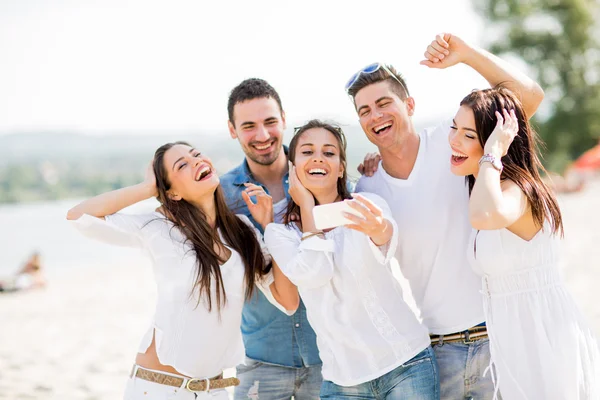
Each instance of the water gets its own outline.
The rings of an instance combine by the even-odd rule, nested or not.
[[[124,265],[132,263],[146,262],[138,249],[125,248],[106,244],[84,237],[75,230],[66,219],[66,212],[81,200],[65,200],[63,201],[7,205],[0,206],[0,276],[10,275],[20,268],[32,252],[37,250],[41,253],[43,265],[46,269],[49,276],[67,273],[74,268],[87,268],[113,264]],[[152,199],[127,208],[124,212],[135,213],[142,213],[154,210],[158,203]]]

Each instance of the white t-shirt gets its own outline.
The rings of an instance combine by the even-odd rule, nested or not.
[[[417,159],[410,175],[406,180],[393,178],[385,172],[381,163],[373,177],[362,176],[357,185],[357,191],[376,193],[388,202],[399,229],[399,239],[396,255],[401,271],[409,283],[423,322],[432,334],[447,334],[461,331],[485,321],[480,291],[481,281],[470,268],[467,257],[468,240],[471,229],[468,217],[468,188],[464,178],[451,173],[450,166],[451,149],[448,142],[450,123],[446,122],[421,133]]]
[[[154,318],[137,351],[145,354],[155,334],[156,352],[161,364],[171,366],[184,375],[197,378],[212,377],[243,362],[245,353],[240,329],[242,310],[245,300],[244,266],[240,255],[232,249],[230,258],[221,266],[221,270],[227,301],[219,313],[216,307],[214,280],[211,289],[213,309],[209,312],[204,297],[198,302],[198,290],[192,291],[197,272],[196,256],[180,231],[160,213],[138,215],[116,214],[106,216],[105,220],[85,215],[72,223],[82,234],[111,244],[141,248],[152,260],[157,289],[157,301]],[[287,312],[274,299],[268,288],[273,281],[272,273],[256,284],[270,301],[282,311]],[[254,230],[261,244],[267,263],[270,259],[258,232],[245,215],[236,215]]]
[[[315,236],[302,241],[302,234],[296,225],[268,224],[265,233],[265,242],[273,258],[290,281],[296,285],[306,307],[308,320],[317,335],[317,343],[323,364],[322,371],[323,378],[343,386],[352,386],[378,378],[405,363],[429,346],[430,340],[427,331],[404,301],[400,284],[394,279],[390,267],[390,260],[394,255],[397,242],[397,230],[388,206],[381,198],[365,192],[365,196],[383,209],[384,216],[393,223],[393,236],[388,245],[378,247],[364,234],[341,226],[325,233],[325,240]]]
[[[275,223],[282,223],[286,210],[287,210],[288,202],[287,198],[284,197],[283,199],[273,205],[274,215],[274,219]]]

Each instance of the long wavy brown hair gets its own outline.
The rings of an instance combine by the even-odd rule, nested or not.
[[[556,198],[551,190],[542,180],[540,172],[546,173],[538,155],[539,146],[541,142],[537,134],[531,127],[520,101],[514,93],[508,89],[501,86],[493,88],[473,91],[461,101],[460,106],[467,106],[473,111],[474,115],[477,134],[480,145],[484,148],[486,142],[497,124],[496,111],[502,113],[503,109],[514,110],[518,120],[519,130],[507,153],[501,160],[504,166],[501,176],[502,180],[508,179],[514,182],[524,193],[530,205],[533,217],[537,225],[542,228],[546,219],[550,222],[553,234],[564,234],[561,212]],[[475,182],[474,175],[468,175],[466,179],[471,193]]]
[[[343,200],[352,198],[347,186],[347,169],[346,146],[346,139],[342,130],[339,126],[315,119],[313,119],[300,127],[296,128],[294,135],[289,144],[288,158],[295,166],[295,158],[298,142],[304,133],[310,129],[321,128],[326,130],[333,134],[338,143],[340,162],[343,167],[342,177],[338,177],[337,184],[337,193]],[[300,218],[300,207],[290,198],[286,212],[283,219],[285,224],[289,224],[293,222],[291,218],[292,215],[296,216],[299,222]],[[318,205],[317,199],[315,197],[315,204]]]
[[[220,266],[228,260],[218,254],[215,248],[224,249],[225,244],[238,253],[242,258],[245,269],[245,299],[250,299],[254,291],[256,276],[261,277],[270,270],[270,265],[265,266],[265,259],[253,229],[242,221],[227,207],[222,189],[219,184],[214,193],[216,215],[215,226],[210,226],[204,212],[184,199],[178,201],[172,200],[168,194],[171,185],[168,179],[167,168],[164,164],[164,155],[172,147],[178,145],[192,146],[185,142],[180,141],[172,143],[167,143],[156,150],[154,158],[153,168],[156,179],[158,196],[157,197],[163,208],[165,216],[183,233],[195,254],[197,262],[197,273],[196,280],[192,288],[192,295],[195,289],[199,291],[198,304],[202,298],[206,298],[208,310],[212,311],[213,299],[210,291],[212,279],[215,280],[217,290],[215,294],[217,309],[221,310],[227,300]]]

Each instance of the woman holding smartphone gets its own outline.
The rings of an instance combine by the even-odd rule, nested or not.
[[[126,400],[149,399],[229,399],[224,387],[237,385],[236,378],[223,378],[222,371],[243,362],[244,351],[240,329],[242,309],[245,300],[250,298],[256,284],[277,307],[276,298],[290,310],[298,306],[298,292],[274,265],[271,272],[270,257],[260,243],[260,235],[244,215],[235,215],[227,208],[217,175],[210,160],[185,142],[165,144],[156,151],[152,165],[143,183],[103,194],[82,202],[69,211],[67,216],[83,234],[109,243],[142,248],[152,260],[157,287],[157,300],[154,319],[141,342],[125,395]],[[244,197],[255,219],[264,226],[273,220],[272,200],[259,186],[249,185]],[[160,211],[139,215],[120,214],[123,208],[155,196],[161,204]],[[252,203],[249,196],[255,196],[258,202]],[[289,296],[279,297],[279,291]]]
[[[265,233],[265,241],[273,258],[290,281],[297,286],[306,306],[308,319],[317,335],[317,343],[323,364],[322,371],[324,380],[321,391],[321,399],[439,399],[439,384],[436,363],[426,328],[420,324],[402,297],[401,287],[391,273],[390,260],[394,256],[397,239],[397,228],[386,203],[378,196],[366,193],[350,196],[346,187],[346,142],[342,131],[338,127],[313,119],[298,129],[289,145],[291,200],[283,224],[268,224]],[[345,201],[359,216],[348,213],[343,214],[352,223],[325,231],[316,229],[313,210],[317,205],[323,205]]]

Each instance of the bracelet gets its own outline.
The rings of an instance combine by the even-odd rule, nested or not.
[[[302,234],[301,242],[307,239],[315,236],[322,235],[324,236],[324,232],[322,231],[318,231],[314,232],[306,232]]]

